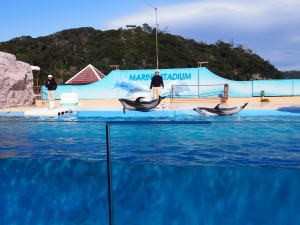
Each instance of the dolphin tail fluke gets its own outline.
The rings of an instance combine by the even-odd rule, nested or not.
[[[159,100],[162,100],[166,98],[168,96],[159,96]]]
[[[125,115],[126,110],[124,106],[123,108],[123,112]]]
[[[246,103],[242,106],[242,110],[243,109],[248,105],[248,102]]]

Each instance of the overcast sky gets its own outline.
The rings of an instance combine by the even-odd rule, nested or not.
[[[159,1],[155,0],[134,0],[130,1],[112,0],[108,1],[94,0],[0,0],[1,5],[0,12],[0,42],[9,40],[16,37],[27,35],[34,37],[45,36],[64,29],[90,26],[100,30],[117,29],[130,24],[139,26],[146,23],[155,28],[155,6],[157,10],[159,29],[170,33],[210,44],[220,40],[237,44],[242,44],[273,64],[280,70],[300,70],[300,0],[172,0]]]

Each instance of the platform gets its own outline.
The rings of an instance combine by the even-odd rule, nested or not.
[[[44,108],[41,108],[32,110],[24,111],[24,116],[33,117],[56,117],[65,115],[74,112],[70,109],[66,108],[56,108],[52,109]]]

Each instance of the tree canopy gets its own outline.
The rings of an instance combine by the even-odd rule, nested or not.
[[[123,29],[103,31],[88,27],[64,30],[50,35],[36,38],[25,36],[12,39],[6,42],[0,42],[0,51],[6,52],[16,55],[17,59],[28,63],[34,65],[40,66],[42,79],[46,79],[47,74],[54,74],[58,80],[59,83],[63,83],[90,63],[105,74],[109,73],[111,69],[108,65],[119,65],[119,69],[154,69],[156,66],[155,28],[150,27],[147,23],[142,26],[129,29]],[[209,62],[205,66],[217,74],[225,78],[236,80],[267,79],[274,79],[283,78],[283,73],[277,69],[269,62],[242,45],[220,41],[213,44],[207,44],[203,42],[198,42],[165,32],[158,31],[159,68],[184,68],[197,67],[197,62],[202,61]]]

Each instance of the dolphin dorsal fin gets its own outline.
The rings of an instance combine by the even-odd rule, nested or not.
[[[144,97],[139,97],[134,101],[138,102],[142,102],[142,99],[146,98]]]
[[[222,103],[218,104],[213,108],[216,109],[220,109],[220,106]]]

